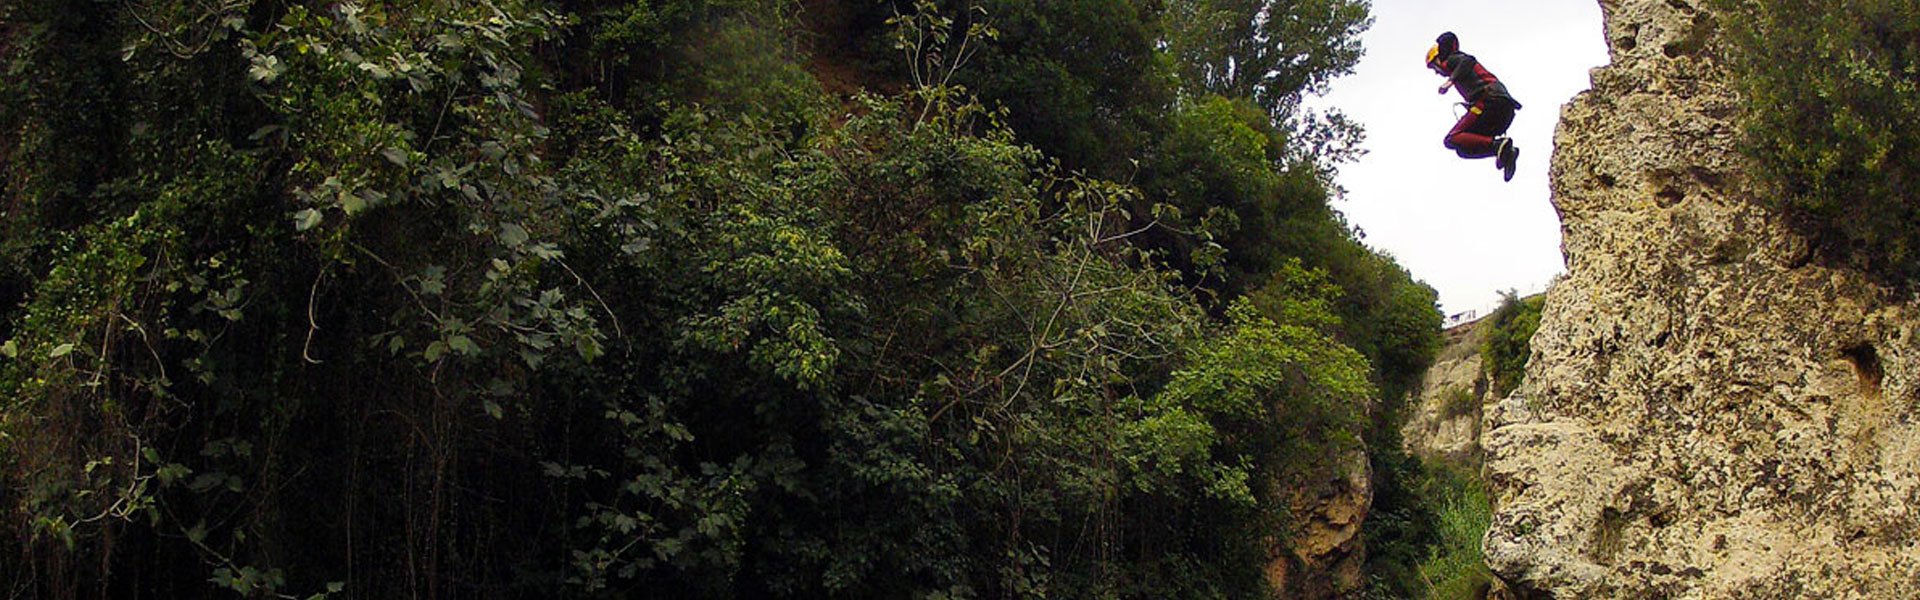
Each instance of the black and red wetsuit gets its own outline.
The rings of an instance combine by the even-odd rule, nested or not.
[[[1515,111],[1522,106],[1509,94],[1506,87],[1471,55],[1461,52],[1455,52],[1438,60],[1440,69],[1448,73],[1455,88],[1470,108],[1447,135],[1444,141],[1445,146],[1456,151],[1462,158],[1483,158],[1495,155],[1494,138],[1505,133],[1511,124]]]

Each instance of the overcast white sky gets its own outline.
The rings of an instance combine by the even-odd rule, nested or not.
[[[1590,86],[1589,69],[1608,63],[1597,0],[1372,0],[1374,26],[1362,37],[1367,52],[1354,74],[1335,81],[1329,96],[1312,104],[1336,106],[1367,127],[1366,156],[1341,168],[1339,179],[1349,195],[1335,206],[1364,232],[1366,244],[1386,252],[1435,289],[1446,314],[1492,308],[1502,290],[1515,289],[1524,294],[1541,291],[1554,276],[1564,271],[1558,217],[1550,204],[1546,172],[1560,106]],[[1456,119],[1457,93],[1435,94],[1445,80],[1422,67],[1425,53],[1442,31],[1458,34],[1462,51],[1475,55],[1524,105],[1509,132],[1521,150],[1518,172],[1512,182],[1503,182],[1491,159],[1464,161],[1440,144]]]

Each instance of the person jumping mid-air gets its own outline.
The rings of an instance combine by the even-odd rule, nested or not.
[[[1445,146],[1456,151],[1462,158],[1473,159],[1495,157],[1495,166],[1502,171],[1504,180],[1510,181],[1515,173],[1518,150],[1511,139],[1505,135],[1520,105],[1509,93],[1506,87],[1473,56],[1459,51],[1458,38],[1453,32],[1445,32],[1438,37],[1437,42],[1427,53],[1427,66],[1438,74],[1448,77],[1449,81],[1438,89],[1443,95],[1451,88],[1457,89],[1468,109],[1444,139]]]

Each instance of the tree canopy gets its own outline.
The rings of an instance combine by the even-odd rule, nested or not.
[[[1362,2],[860,2],[760,0],[190,1],[18,0],[0,12],[0,364],[2,583],[31,597],[243,597],[1244,598],[1288,593],[1267,576],[1295,522],[1274,492],[1324,474],[1344,451],[1389,443],[1396,407],[1439,339],[1433,291],[1360,242],[1330,206],[1337,155],[1309,145],[1296,101],[1352,66],[1366,15]]]

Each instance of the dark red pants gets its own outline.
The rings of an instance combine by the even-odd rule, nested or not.
[[[1495,155],[1494,138],[1505,133],[1511,124],[1515,113],[1513,104],[1502,98],[1487,98],[1475,102],[1447,135],[1444,141],[1445,146],[1456,151],[1460,157],[1469,159],[1489,157]]]

